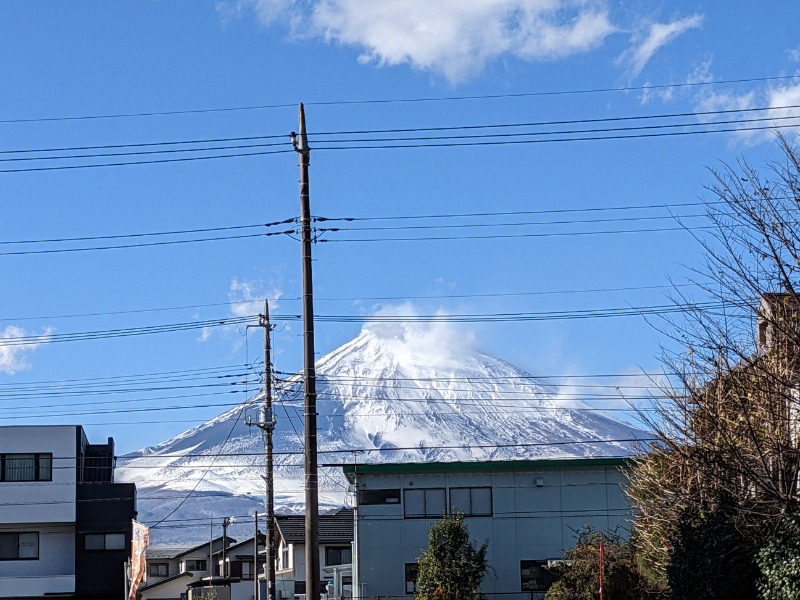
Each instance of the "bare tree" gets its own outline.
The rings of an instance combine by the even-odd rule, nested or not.
[[[706,205],[712,226],[709,234],[696,236],[704,250],[705,262],[690,275],[696,294],[676,292],[674,300],[683,310],[679,319],[672,319],[663,329],[682,350],[664,352],[664,363],[671,383],[663,387],[655,413],[641,415],[660,440],[639,463],[630,480],[629,493],[639,511],[636,521],[636,536],[641,564],[663,582],[682,515],[690,508],[700,513],[717,510],[722,502],[733,508],[734,525],[746,543],[757,549],[786,515],[797,511],[800,452],[800,153],[786,136],[777,137],[782,158],[759,171],[743,161],[714,172],[713,200]]]

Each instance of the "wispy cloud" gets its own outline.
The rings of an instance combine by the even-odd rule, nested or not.
[[[44,333],[35,336],[30,334],[25,330],[16,326],[10,325],[0,332],[0,372],[11,375],[31,368],[31,364],[28,358],[39,346],[49,341],[52,332],[52,328],[47,328]],[[27,338],[25,342],[20,341]]]
[[[767,88],[743,92],[727,91],[718,91],[701,96],[697,103],[697,109],[701,111],[765,109],[748,113],[747,118],[753,119],[758,118],[764,120],[752,123],[753,127],[765,126],[769,129],[746,129],[736,132],[735,139],[740,143],[755,144],[773,140],[775,131],[789,132],[798,130],[800,115],[800,83],[793,82],[782,86],[772,86]],[[714,119],[707,117],[704,122],[713,123]]]
[[[504,56],[533,61],[554,60],[589,51],[598,46],[617,29],[611,20],[604,0],[484,0],[478,3],[459,0],[265,0],[237,0],[219,3],[222,14],[239,13],[249,7],[265,25],[281,22],[287,24],[294,35],[320,37],[331,43],[358,48],[360,62],[381,65],[405,65],[442,75],[451,83],[458,83],[480,72],[489,62]]]
[[[476,350],[478,345],[474,332],[463,324],[457,324],[443,320],[422,321],[416,320],[422,313],[416,304],[409,302],[399,304],[374,307],[372,313],[375,316],[407,317],[400,321],[373,322],[365,324],[363,329],[369,331],[375,336],[384,340],[393,350],[393,354],[408,364],[422,364],[443,368],[459,364],[463,356]],[[442,309],[425,313],[443,317],[448,313]]]
[[[703,24],[703,15],[696,14],[688,17],[664,23],[651,23],[632,37],[632,47],[617,59],[620,64],[627,64],[632,76],[638,76],[656,53],[687,31],[698,28]]]
[[[260,281],[251,281],[234,278],[230,283],[228,293],[230,315],[234,317],[244,317],[263,313],[264,301],[268,299],[270,311],[277,310],[280,298],[284,295],[282,290],[276,286],[266,289]],[[197,341],[204,342],[210,340],[216,330],[225,333],[237,331],[236,326],[217,328],[202,328]]]

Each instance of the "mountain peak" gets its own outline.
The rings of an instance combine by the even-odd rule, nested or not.
[[[496,357],[480,352],[474,337],[458,333],[445,323],[413,323],[377,322],[364,327],[359,336],[317,360],[317,443],[320,463],[503,460],[549,457],[630,455],[634,447],[632,440],[646,437],[645,433],[631,426],[609,418],[583,402],[564,403],[532,375]],[[126,460],[118,478],[136,482],[141,489],[158,487],[186,493],[196,487],[206,502],[222,494],[257,502],[263,485],[263,441],[260,432],[246,426],[244,414],[255,410],[261,396],[257,396],[211,420]],[[274,409],[276,420],[274,440],[276,470],[280,483],[276,493],[276,507],[302,510],[303,484],[303,398],[301,372],[275,386]],[[320,477],[321,505],[332,507],[344,503],[346,486],[340,469],[333,469]],[[155,521],[170,503],[139,503],[145,515],[152,510]]]

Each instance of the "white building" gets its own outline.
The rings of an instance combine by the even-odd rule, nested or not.
[[[211,541],[187,548],[165,548],[153,547],[147,549],[147,570],[146,581],[139,589],[143,600],[179,600],[186,595],[188,584],[219,575],[219,566],[213,561],[213,555],[222,549],[223,537],[218,537]],[[226,546],[236,543],[235,539],[228,537]],[[247,599],[251,598],[253,594],[248,594]]]
[[[463,512],[472,539],[479,544],[488,541],[488,562],[491,567],[480,592],[505,600],[528,600],[541,597],[551,582],[547,561],[560,560],[565,550],[575,546],[577,532],[586,526],[623,535],[631,516],[631,509],[622,488],[627,460],[615,458],[588,458],[490,462],[348,465],[344,470],[356,493],[354,593],[362,598],[414,596],[418,558],[428,543],[428,527],[445,513]]]
[[[336,512],[318,515],[318,535],[320,562],[320,581],[323,588],[320,592],[327,593],[329,581],[334,595],[338,597],[352,597],[352,546],[354,534],[353,509],[342,508]],[[290,600],[297,596],[304,596],[306,592],[305,571],[305,515],[277,515],[276,520],[276,596],[284,600]]]
[[[113,483],[113,439],[102,445],[89,444],[81,426],[0,426],[0,564],[0,598],[36,598],[53,597],[110,598],[123,595],[123,566],[130,549],[131,521],[135,515],[135,485]]]

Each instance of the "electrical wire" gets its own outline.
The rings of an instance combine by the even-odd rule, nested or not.
[[[563,90],[543,90],[530,92],[478,95],[465,95],[428,97],[356,99],[346,100],[324,100],[304,102],[305,106],[336,106],[405,103],[424,103],[508,99],[571,95],[580,95],[606,93],[624,93],[628,92],[679,89],[748,83],[784,82],[797,79],[800,75],[783,75],[743,78],[724,79],[715,81],[687,82],[672,84],[649,84],[641,86],[628,86]],[[1,119],[0,124],[72,121],[153,117],[263,110],[297,107],[298,102],[266,104],[163,111],[144,111],[121,113],[49,117],[13,118]]]

